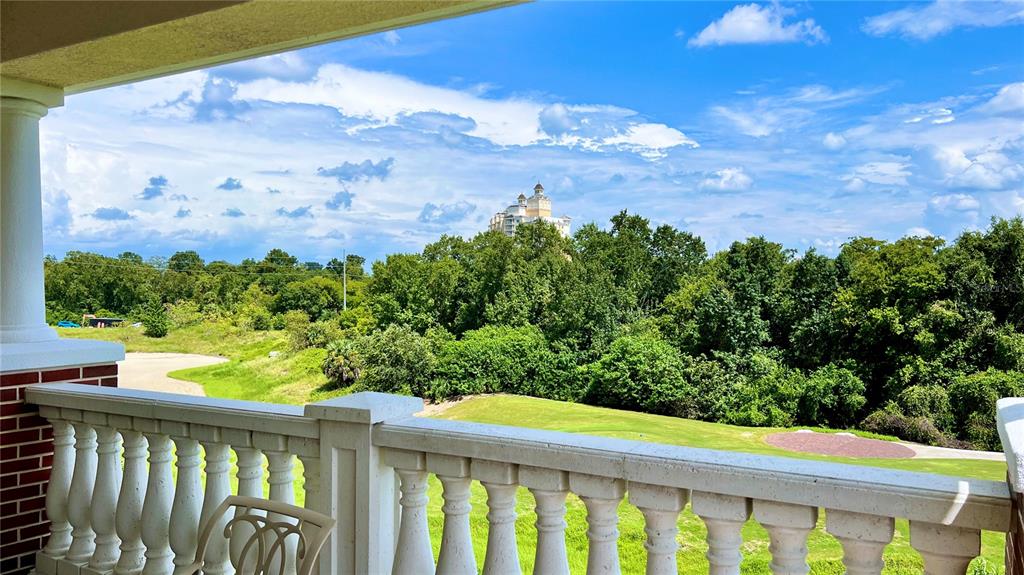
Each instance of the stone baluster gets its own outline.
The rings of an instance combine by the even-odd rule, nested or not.
[[[691,495],[691,507],[693,512],[703,520],[707,528],[709,575],[739,575],[742,560],[741,547],[743,542],[741,531],[744,524],[750,517],[752,509],[751,500],[746,498],[705,492],[694,491]]]
[[[478,573],[472,543],[469,519],[471,509],[470,498],[470,460],[465,458],[434,454],[427,454],[426,459],[427,470],[437,475],[443,487],[443,503],[444,522],[437,568],[438,575],[474,575]]]
[[[141,522],[144,494],[146,493],[147,475],[145,459],[147,448],[146,440],[140,432],[128,429],[131,424],[129,417],[122,427],[121,425],[124,451],[124,471],[115,514],[116,531],[121,541],[120,556],[114,568],[114,575],[136,575],[142,571],[145,560],[144,553],[145,549],[141,537]]]
[[[195,560],[198,538],[198,533],[203,497],[203,489],[200,468],[200,451],[198,441],[187,437],[187,424],[183,424],[182,434],[173,436],[176,447],[177,462],[176,460],[177,477],[169,524],[169,542],[174,555],[174,575],[190,575],[188,568]],[[214,537],[219,537],[220,533],[215,533]]]
[[[322,501],[321,482],[321,470],[318,444],[313,444],[311,451],[317,455],[297,455],[302,464],[303,474],[304,507],[316,511],[320,512],[325,508]],[[319,575],[319,564],[315,564],[310,575]]]
[[[916,521],[910,521],[910,543],[923,557],[925,575],[964,575],[972,559],[980,554],[980,532],[976,530]]]
[[[96,534],[94,552],[88,564],[88,569],[82,571],[89,574],[110,572],[119,559],[120,549],[120,540],[116,533],[116,512],[117,498],[120,490],[122,474],[121,463],[121,437],[115,428],[104,425],[95,427],[98,442],[97,453],[97,471],[91,506],[90,522]],[[92,414],[105,425],[108,417],[103,414]]]
[[[236,447],[237,465],[238,495],[261,498],[264,496],[263,487],[263,455],[260,450],[249,447]],[[230,541],[230,555],[232,564],[238,573],[255,572],[256,551],[252,550],[246,558],[246,565],[242,565],[242,552],[246,544],[255,533],[255,529],[249,524],[245,522],[238,522],[232,529]],[[261,510],[250,510],[249,515],[262,515]],[[245,513],[245,509],[235,509],[235,516]]]
[[[826,510],[826,530],[839,540],[843,547],[844,553],[843,560],[848,575],[879,575],[884,567],[883,552],[886,545],[891,541],[894,534],[894,519],[890,517],[877,516],[838,510]]]
[[[535,499],[537,519],[535,524],[538,534],[535,552],[534,573],[538,575],[569,575],[565,536],[566,523],[565,519],[566,507],[565,503],[569,488],[568,474],[564,471],[520,465],[518,478],[521,485],[528,488]]]
[[[72,529],[72,542],[65,556],[65,560],[78,564],[87,564],[95,549],[95,533],[92,528],[90,511],[97,470],[96,433],[92,426],[82,422],[77,422],[73,424],[75,435],[75,462],[68,502],[68,516]]]
[[[400,499],[401,513],[395,559],[392,570],[392,575],[415,575],[434,572],[434,564],[426,513],[428,478],[425,456],[421,453],[399,450],[387,450],[384,456],[385,463],[395,469],[400,479]]]
[[[75,460],[73,427],[67,421],[59,419],[50,419],[53,429],[53,438],[54,452],[52,468],[46,494],[45,505],[47,517],[50,522],[50,536],[42,552],[46,556],[53,558],[64,557],[72,541],[72,528],[68,520],[69,497]]]
[[[173,554],[169,545],[169,520],[174,490],[171,467],[172,453],[170,437],[151,429],[158,426],[158,422],[147,420],[139,427],[144,427],[149,450],[149,472],[141,520],[141,534],[145,549],[144,575],[167,575],[173,572]]]
[[[515,508],[518,479],[518,467],[512,464],[482,460],[473,460],[471,464],[471,475],[482,483],[487,493],[487,497],[489,529],[483,571],[484,575],[517,575],[521,573],[516,539],[515,524],[517,516]]]
[[[294,504],[294,477],[293,472],[294,458],[291,454],[282,450],[266,451],[268,462],[268,478],[270,499],[289,504]],[[276,561],[284,561],[283,573],[288,574],[295,572],[297,541],[294,537],[290,537],[285,540],[281,554],[277,555]],[[268,513],[268,519],[272,522],[296,522],[292,518],[274,513]],[[276,573],[282,572],[279,562],[272,567],[271,572]]]
[[[199,439],[205,453],[205,470],[206,482],[201,513],[200,524],[204,526],[211,520],[213,513],[230,494],[230,450],[228,445],[219,442],[216,431],[210,434],[210,429],[203,426],[201,432],[192,434]],[[203,568],[203,572],[212,575],[219,575],[232,572],[231,568],[228,541],[223,534],[229,517],[225,515],[217,519],[212,530],[213,535],[207,544]]]
[[[579,496],[586,506],[588,527],[587,533],[589,544],[587,567],[588,575],[619,573],[620,568],[617,544],[619,532],[617,528],[618,520],[618,506],[625,492],[623,480],[583,474],[571,473],[570,478],[570,489]]]
[[[753,500],[753,513],[758,522],[768,531],[770,540],[769,549],[772,555],[771,570],[776,575],[805,575],[810,571],[806,561],[807,551],[807,537],[816,524],[818,516],[818,508],[765,500]]]
[[[675,575],[677,571],[676,554],[679,548],[676,538],[678,531],[677,523],[679,515],[686,504],[689,493],[685,490],[639,483],[630,483],[628,487],[630,503],[639,508],[644,516],[645,524],[647,558],[646,571],[647,575]]]

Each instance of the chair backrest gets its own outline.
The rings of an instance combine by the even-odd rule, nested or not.
[[[285,575],[286,565],[292,563],[292,558],[285,560],[286,553],[294,553],[295,575],[311,575],[320,552],[336,523],[333,518],[311,510],[284,503],[252,497],[240,496],[228,496],[206,521],[200,531],[195,561],[190,572],[195,573],[201,570],[208,545],[213,534],[214,526],[220,523],[231,508],[235,508],[234,517],[227,521],[222,535],[230,541],[232,552],[232,560],[238,572],[247,575]]]

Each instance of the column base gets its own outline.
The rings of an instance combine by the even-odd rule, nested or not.
[[[55,339],[48,341],[40,341],[28,343],[3,343],[0,347],[0,372],[6,373],[22,371],[38,370],[64,366],[76,366],[102,364],[111,364],[124,359],[124,348],[120,343],[90,340]]]

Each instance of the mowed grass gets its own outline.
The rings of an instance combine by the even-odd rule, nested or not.
[[[1006,472],[1005,463],[973,460],[843,458],[794,453],[768,445],[763,437],[780,429],[740,427],[517,396],[500,395],[469,398],[434,416],[446,419],[518,426],[688,446],[872,466],[1002,481]],[[199,325],[172,331],[166,338],[145,338],[137,328],[61,329],[61,336],[122,341],[128,351],[196,353],[228,357],[227,363],[172,372],[172,377],[200,383],[209,396],[293,404],[302,404],[345,393],[345,390],[324,391],[326,380],[320,371],[323,350],[291,351],[284,332],[250,332],[222,323]],[[643,573],[645,562],[643,516],[626,498],[620,506],[619,551],[623,574]],[[686,508],[679,521],[679,572],[685,574],[707,573],[706,531],[702,522]],[[823,514],[808,541],[811,574],[843,574],[841,545],[825,532]],[[571,572],[584,574],[587,550],[585,506],[572,494],[568,498],[566,539]],[[885,551],[886,574],[920,574],[923,568],[920,556],[910,547],[907,521],[897,521],[895,538]],[[534,503],[528,489],[519,489],[517,531],[520,561],[524,573],[532,572],[536,537]],[[769,574],[768,536],[764,529],[752,520],[743,527],[744,574]],[[473,483],[470,518],[478,569],[483,567],[487,533],[486,494],[481,485]],[[973,563],[973,574],[1003,574],[1003,534],[984,533],[982,556]],[[440,482],[432,476],[430,483],[429,523],[435,558],[439,550],[443,519]],[[296,502],[301,505],[304,499],[301,464],[296,460]],[[268,357],[271,350],[281,352],[277,358]]]

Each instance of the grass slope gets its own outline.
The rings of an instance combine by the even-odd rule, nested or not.
[[[764,436],[779,429],[739,427],[524,397],[500,395],[472,398],[454,405],[436,416],[442,418],[563,431],[688,446],[867,465],[996,480],[1005,478],[1006,466],[999,462],[925,459],[901,460],[840,458],[788,452],[764,443]],[[199,325],[172,331],[165,339],[147,338],[136,328],[60,329],[61,336],[124,342],[127,351],[198,353],[228,357],[227,363],[178,371],[171,376],[202,384],[208,396],[296,404],[318,401],[345,391],[322,391],[326,381],[319,368],[324,352],[316,349],[292,353],[283,332],[250,332],[222,323]],[[619,548],[623,574],[643,573],[645,561],[643,519],[639,511],[624,501],[620,507]],[[679,520],[679,573],[684,574],[707,573],[705,530],[702,522],[687,509]],[[807,541],[812,575],[843,574],[841,546],[824,531],[824,516]],[[587,550],[585,506],[572,494],[568,499],[566,539],[572,573],[584,573]],[[522,572],[532,573],[536,534],[533,498],[526,489],[519,489],[517,531]],[[920,574],[923,569],[919,555],[910,547],[906,521],[899,521],[893,543],[886,548],[886,575]],[[744,574],[769,574],[768,536],[753,520],[744,527]],[[486,494],[480,484],[473,484],[471,524],[478,567],[482,567],[486,545]],[[983,537],[983,556],[974,562],[974,573],[1001,574],[1004,536],[987,532]],[[443,523],[441,487],[436,478],[430,478],[429,524],[436,557]],[[303,491],[297,481],[296,502],[302,505]],[[295,476],[301,477],[301,467],[296,460]],[[270,351],[280,351],[279,357],[269,358]]]

